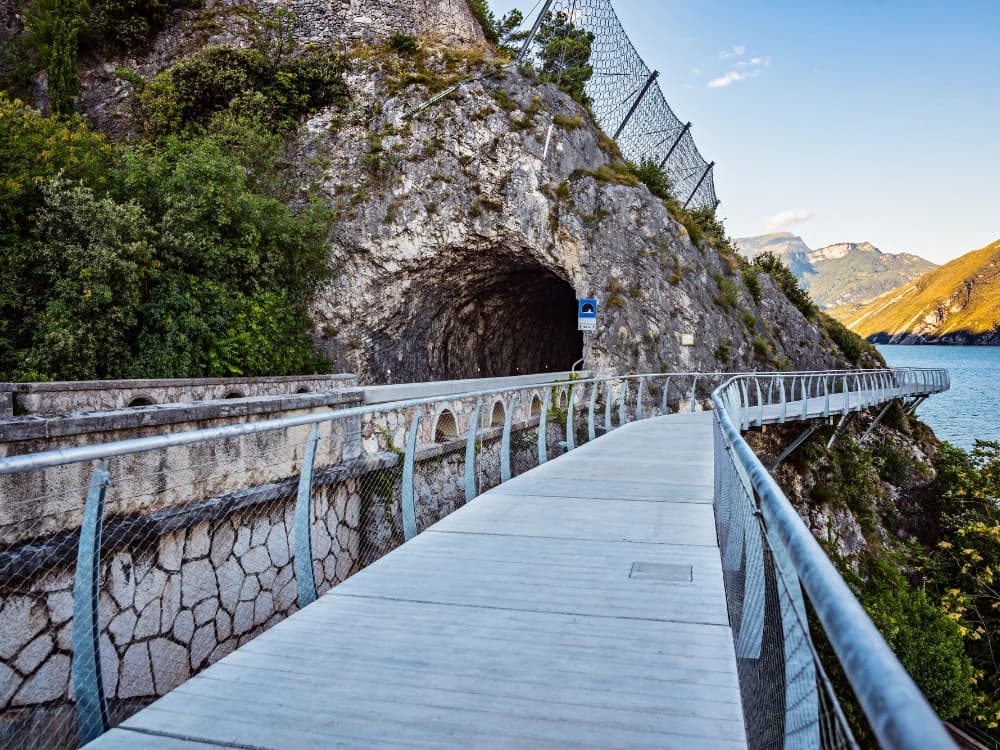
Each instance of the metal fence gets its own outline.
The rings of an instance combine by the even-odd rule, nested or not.
[[[705,406],[722,373],[685,373],[558,381],[344,409],[0,458],[0,747],[73,747],[95,737],[486,490],[630,420]]]
[[[593,72],[584,89],[591,109],[602,129],[615,140],[624,158],[637,163],[649,161],[657,165],[670,181],[672,194],[683,207],[716,209],[719,203],[715,190],[713,174],[714,162],[708,162],[700,153],[691,134],[692,124],[683,122],[670,107],[657,81],[658,72],[650,69],[636,50],[613,8],[611,0],[546,0],[540,9],[536,21],[548,14],[553,18],[562,17],[574,26],[592,34],[590,61]],[[530,36],[519,59],[532,53]]]
[[[880,744],[888,748],[955,748],[941,723],[777,484],[741,436],[741,429],[789,421],[846,418],[849,414],[900,399],[916,400],[949,388],[945,370],[900,369],[889,370],[735,376],[711,394],[715,415],[715,510],[731,624],[733,629],[749,746],[755,748],[858,748],[808,632],[810,608],[830,643]]]

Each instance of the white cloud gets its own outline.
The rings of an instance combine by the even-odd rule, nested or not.
[[[746,44],[734,45],[730,50],[726,50],[719,53],[720,59],[727,59],[735,57],[742,57],[746,52]]]
[[[749,74],[732,71],[720,77],[710,80],[706,85],[707,88],[721,88],[726,87],[734,83],[745,79]]]
[[[766,232],[773,232],[777,230],[791,225],[808,221],[814,216],[813,212],[805,209],[787,209],[777,213],[769,219],[766,225]]]
[[[770,63],[770,57],[757,56],[746,60],[737,61],[735,65],[739,70],[730,71],[720,76],[709,81],[706,85],[707,88],[724,88],[736,82],[749,78],[758,76],[763,68],[768,67]]]

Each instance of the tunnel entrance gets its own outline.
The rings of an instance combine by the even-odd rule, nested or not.
[[[534,260],[520,260],[501,253],[486,253],[459,267],[429,268],[410,279],[404,309],[397,311],[403,330],[398,336],[378,335],[381,344],[369,350],[377,372],[389,371],[411,381],[502,376],[551,371],[567,370],[582,356],[583,340],[576,321],[576,293],[567,281]]]

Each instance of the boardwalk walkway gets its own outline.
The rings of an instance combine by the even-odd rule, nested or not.
[[[712,414],[703,412],[648,419],[628,425],[488,492],[93,742],[90,748],[302,748],[325,747],[454,748],[745,748],[742,713],[712,508],[713,479]]]

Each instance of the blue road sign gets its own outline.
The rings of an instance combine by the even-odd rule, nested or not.
[[[578,330],[583,331],[592,331],[596,330],[597,309],[598,303],[596,298],[584,298],[578,300]]]

